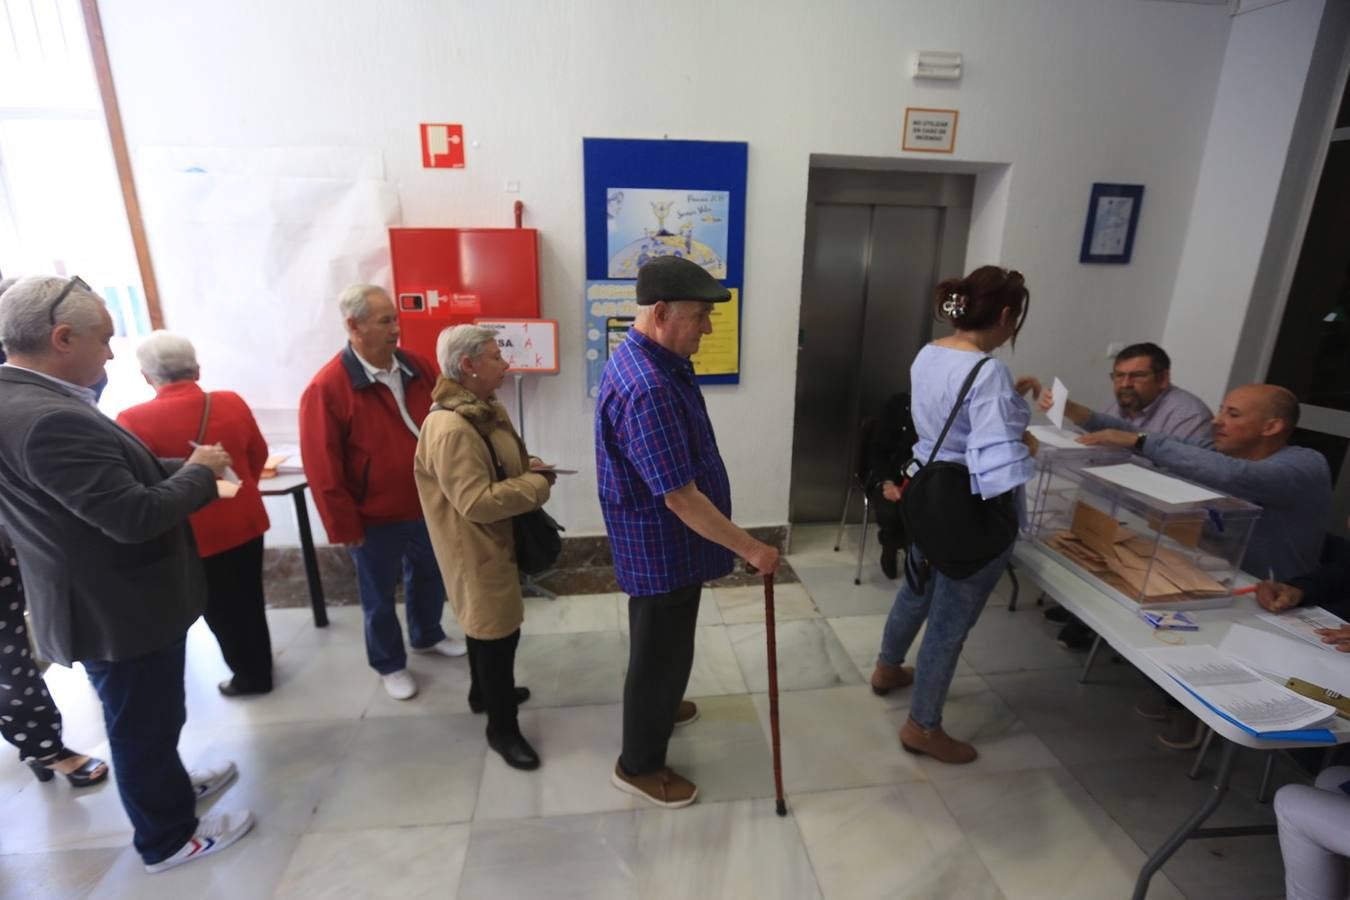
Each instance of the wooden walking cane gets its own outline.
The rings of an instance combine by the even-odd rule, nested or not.
[[[763,576],[764,582],[766,613],[766,633],[771,742],[776,798],[776,811],[778,816],[786,816],[787,810],[784,795],[782,777],[778,703],[774,598],[774,575],[770,573]]]

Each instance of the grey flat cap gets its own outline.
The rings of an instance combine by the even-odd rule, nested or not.
[[[731,293],[703,268],[690,260],[676,256],[661,256],[647,262],[639,269],[636,286],[636,296],[638,305],[650,305],[660,301],[692,300],[718,303],[731,300]]]

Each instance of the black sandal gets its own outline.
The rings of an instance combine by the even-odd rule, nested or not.
[[[108,766],[103,760],[90,756],[83,765],[69,773],[59,773],[50,767],[50,763],[58,762],[81,755],[67,749],[63,749],[57,753],[42,760],[29,760],[27,764],[39,782],[44,783],[51,781],[56,774],[64,774],[71,785],[77,788],[95,785],[105,780],[108,775]],[[102,766],[102,772],[97,775],[93,774]]]

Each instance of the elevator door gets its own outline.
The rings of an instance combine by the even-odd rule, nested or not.
[[[909,367],[916,353],[932,337],[931,292],[947,265],[954,273],[962,263],[969,211],[932,206],[915,206],[815,203],[808,226],[798,358],[790,504],[791,522],[837,521],[843,511],[844,490],[856,455],[856,432],[862,419],[877,415],[889,394],[909,391]]]

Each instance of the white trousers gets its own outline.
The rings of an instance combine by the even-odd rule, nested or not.
[[[1323,771],[1316,780],[1316,786],[1286,785],[1277,792],[1274,801],[1278,822],[1278,834],[1285,867],[1287,900],[1347,900],[1350,896],[1350,794],[1340,787],[1350,781],[1350,767],[1338,766]]]

